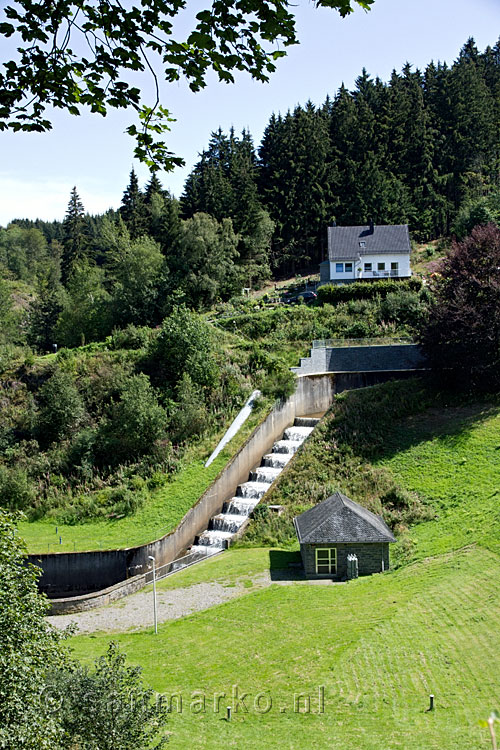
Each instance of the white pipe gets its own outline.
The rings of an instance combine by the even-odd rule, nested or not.
[[[234,420],[217,446],[206,462],[205,464],[205,468],[209,466],[229,441],[234,437],[251,413],[253,408],[255,399],[261,395],[260,390],[254,390],[249,398]]]

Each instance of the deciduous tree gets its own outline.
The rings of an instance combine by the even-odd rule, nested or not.
[[[464,241],[454,244],[449,255],[441,264],[440,273],[435,276],[433,283],[434,299],[427,322],[420,334],[421,342],[434,370],[446,380],[447,384],[452,383],[462,389],[498,390],[500,386],[500,230],[493,224],[476,227]]]
[[[51,128],[47,107],[65,108],[73,115],[79,115],[83,107],[104,116],[110,108],[133,107],[139,114],[139,127],[135,123],[127,131],[137,138],[136,155],[155,169],[161,165],[169,169],[183,161],[169,152],[161,138],[171,120],[168,110],[159,106],[158,83],[154,70],[156,62],[163,78],[172,83],[185,76],[193,92],[205,87],[207,73],[213,69],[221,81],[232,83],[235,71],[245,71],[258,80],[266,80],[275,67],[276,59],[286,54],[282,48],[298,42],[294,16],[285,0],[218,1],[197,13],[195,25],[185,40],[173,38],[174,19],[186,5],[180,0],[147,0],[129,7],[107,0],[103,2],[59,0],[56,4],[20,0],[5,8],[0,34],[4,37],[12,37],[18,54],[4,62],[5,70],[0,75],[0,129],[43,131]],[[150,70],[155,79],[157,96],[153,107],[142,104],[140,91],[130,72]],[[374,0],[318,0],[317,5],[336,9],[344,16],[352,11],[356,4],[368,10]]]

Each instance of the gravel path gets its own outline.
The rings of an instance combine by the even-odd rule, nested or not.
[[[234,583],[204,582],[184,588],[157,591],[158,622],[174,620],[230,600],[250,591],[267,586],[272,583],[269,572],[266,572],[247,580],[247,586],[243,580]],[[91,633],[97,631],[126,631],[152,626],[153,620],[152,591],[144,592],[140,591],[136,593],[107,606],[73,614],[53,616],[47,618],[56,628],[64,628],[75,622],[80,633]],[[252,587],[248,586],[248,580],[252,580]]]
[[[235,582],[204,582],[181,588],[166,590],[158,589],[157,594],[158,623],[174,620],[225,602],[250,592],[274,584],[289,585],[295,583],[318,585],[340,585],[330,580],[306,580],[301,573],[287,570],[272,572],[266,571],[254,576],[241,579]],[[82,612],[65,615],[50,616],[46,619],[56,627],[62,629],[73,623],[77,625],[79,633],[92,633],[97,631],[118,632],[142,629],[153,625],[153,612],[152,591],[140,591],[106,606]]]

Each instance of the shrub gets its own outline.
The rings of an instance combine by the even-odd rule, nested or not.
[[[151,328],[144,326],[136,326],[131,324],[123,329],[114,329],[111,338],[111,345],[114,350],[125,349],[131,350],[146,349],[150,342],[155,336],[155,332]]]
[[[384,321],[391,321],[403,326],[407,326],[417,329],[425,318],[426,312],[426,305],[423,303],[422,296],[416,292],[404,290],[398,290],[388,294],[382,301],[380,305],[380,319]]]
[[[275,370],[264,376],[260,384],[260,388],[264,396],[283,401],[292,395],[295,389],[296,383],[295,376],[283,362]]]
[[[148,354],[150,371],[156,382],[174,387],[181,379],[185,372],[189,375],[193,383],[203,387],[214,387],[218,377],[218,369],[214,354],[214,347],[212,329],[201,316],[191,311],[183,305],[179,305],[164,321],[159,336],[151,343]]]
[[[40,442],[46,445],[70,436],[82,422],[85,413],[83,400],[70,374],[57,370],[38,392],[39,410],[36,422],[36,430]]]
[[[194,435],[200,435],[206,430],[209,423],[209,416],[200,389],[195,387],[189,375],[184,373],[177,388],[177,402],[172,411],[169,422],[170,432],[170,437],[174,443],[180,443],[185,441]]]
[[[167,418],[165,410],[158,402],[155,392],[146,375],[140,374],[130,378],[125,384],[121,393],[120,400],[111,404],[106,417],[102,421],[99,427],[97,440],[100,462],[105,465],[114,465],[121,462],[131,460],[151,451],[153,444],[164,436]]]
[[[389,280],[355,282],[347,284],[331,285],[327,285],[321,286],[318,290],[318,298],[321,303],[328,303],[335,304],[352,300],[367,299],[372,299],[377,296],[384,298],[390,293],[398,290],[415,291],[419,291],[423,285],[419,278],[411,278],[403,281]]]
[[[8,468],[10,467],[0,466],[0,506],[9,510],[29,510],[35,502],[36,496],[35,488],[29,478],[25,469],[20,467]]]

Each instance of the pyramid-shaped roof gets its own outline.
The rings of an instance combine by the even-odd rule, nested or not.
[[[375,514],[348,498],[340,492],[337,492],[321,503],[306,511],[294,519],[299,543],[359,543],[396,542],[395,537],[381,517]]]

